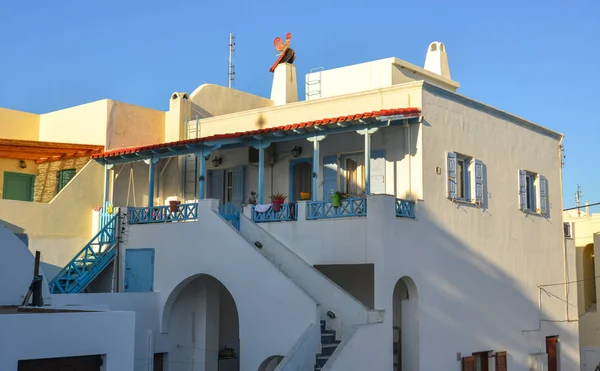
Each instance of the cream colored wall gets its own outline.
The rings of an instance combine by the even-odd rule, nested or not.
[[[530,310],[519,314],[524,318],[538,318],[538,286],[565,282],[565,263],[568,277],[574,280],[576,273],[574,249],[567,250],[564,245],[562,215],[561,159],[560,152],[561,136],[528,124],[517,118],[510,117],[449,92],[427,86],[423,93],[423,143],[422,147],[424,199],[431,214],[427,217],[496,269],[512,279],[515,285],[521,287],[524,296],[530,302]],[[551,336],[557,327],[567,332],[561,352],[571,359],[579,359],[577,322],[565,322],[567,307],[571,321],[577,318],[577,285],[573,283],[568,285],[559,285],[544,287],[552,296],[542,294],[542,318],[555,322],[542,322],[541,332],[532,333],[532,339],[542,340],[544,336]],[[451,201],[447,197],[447,151],[458,152],[484,161],[486,178],[483,208]],[[548,181],[549,217],[519,211],[518,192],[518,169],[533,171],[546,177]],[[566,287],[568,290],[568,306],[564,303]],[[436,174],[436,167],[441,167],[441,174]],[[489,269],[487,273],[493,277],[494,273]],[[470,260],[466,254],[463,259]]]
[[[107,136],[107,106],[109,101],[105,99],[41,115],[40,124],[40,141],[85,144],[105,145]]]
[[[24,174],[37,175],[38,171],[36,163],[34,161],[26,160],[27,167],[25,169],[21,169],[19,166],[20,161],[15,159],[4,159],[0,158],[0,199],[4,198],[3,197],[4,177],[4,173],[7,172],[19,173]]]
[[[103,167],[94,162],[89,162],[50,203],[37,203],[6,200],[0,200],[0,223],[5,225],[14,231],[26,233],[29,237],[31,250],[37,249],[42,252],[42,259],[44,263],[62,267],[81,249],[91,236],[92,209],[102,204],[104,171]]]
[[[36,114],[2,108],[0,108],[0,138],[5,139],[30,140],[38,140],[40,131],[40,115]]]
[[[201,135],[203,137],[218,134],[266,128],[331,117],[335,117],[383,109],[400,108],[411,106],[419,108],[421,106],[420,89],[422,83],[416,82],[387,88],[352,94],[341,97],[326,98],[313,101],[306,101],[236,113],[204,119],[200,119]]]
[[[152,144],[164,142],[165,136],[165,112],[124,103],[111,100],[107,100],[107,104],[108,116],[105,136],[106,140],[106,150]]]
[[[201,118],[206,117],[224,115],[232,113],[273,106],[274,102],[272,100],[234,89],[212,84],[203,84],[190,94],[190,101],[197,106],[191,109],[190,118],[195,117],[196,114]]]

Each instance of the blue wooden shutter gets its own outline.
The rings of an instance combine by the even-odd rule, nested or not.
[[[328,156],[324,157],[323,162],[323,200],[329,200],[331,190],[337,190],[338,188],[337,176],[338,172],[338,159],[336,155],[332,156]],[[314,189],[313,192],[317,192]]]
[[[222,204],[224,197],[224,170],[211,170],[208,175],[209,177],[209,198],[214,199],[218,199]]]
[[[244,185],[245,181],[244,176],[244,168],[245,167],[242,166],[232,169],[232,186],[233,186],[231,203],[237,210],[241,210],[244,200]]]
[[[540,175],[539,178],[539,182],[540,204],[540,212],[543,216],[548,214],[548,189],[547,180],[545,177]]]
[[[457,199],[457,160],[456,153],[452,152],[447,152],[447,176],[448,178],[447,182],[447,186],[448,198],[453,199]]]
[[[522,210],[526,210],[527,208],[527,186],[526,171],[524,170],[519,170],[519,199],[520,209]]]
[[[479,205],[483,206],[484,196],[484,188],[485,184],[484,173],[484,167],[482,161],[475,159],[474,162],[474,167],[473,176],[474,180],[473,183],[475,188],[474,191],[474,197],[473,201],[474,201]]]
[[[384,150],[379,150],[377,151],[372,151],[371,156],[370,167],[371,165],[370,173],[370,194],[386,194],[385,173],[386,163]]]

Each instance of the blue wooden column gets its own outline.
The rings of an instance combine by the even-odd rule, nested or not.
[[[201,200],[205,198],[205,194],[206,174],[207,171],[206,166],[206,161],[205,157],[211,153],[206,151],[205,149],[201,149],[200,153],[195,153],[199,163],[199,185],[198,194],[197,198]]]
[[[105,208],[108,202],[109,194],[109,189],[111,181],[111,169],[115,166],[111,164],[107,164],[106,166],[105,164],[104,183],[103,204],[103,208]]]
[[[257,204],[264,204],[264,166],[265,160],[264,149],[269,147],[271,143],[269,142],[265,142],[261,140],[258,144],[253,147],[258,149],[259,153],[258,176],[258,190],[257,188],[258,197]]]
[[[365,145],[364,155],[365,157],[364,161],[365,165],[365,195],[370,194],[370,170],[371,148],[371,137],[376,131],[377,133],[378,128],[365,128],[367,129],[358,130],[357,133],[361,135],[364,135]]]
[[[318,201],[318,193],[319,175],[320,163],[319,144],[322,140],[326,138],[326,135],[316,135],[313,137],[307,138],[307,140],[313,143],[313,156],[312,191],[312,197],[313,201]],[[325,197],[325,195],[322,196]]]
[[[148,208],[149,208],[153,207],[154,195],[155,166],[159,159],[154,157],[151,158],[143,161],[149,165],[149,169],[148,190]]]

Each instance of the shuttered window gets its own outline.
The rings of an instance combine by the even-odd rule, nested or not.
[[[485,167],[482,161],[471,157],[453,152],[446,152],[447,174],[447,197],[452,200],[465,201],[475,203],[482,207],[486,207],[485,203]]]
[[[501,352],[496,352],[496,359],[495,364],[496,366],[495,371],[507,371],[507,354],[506,350]]]
[[[544,176],[528,171],[520,169],[519,172],[519,202],[520,210],[530,212],[537,213],[547,217],[549,217],[549,215],[548,181]]]
[[[69,182],[75,175],[76,173],[76,169],[66,169],[57,172],[57,193],[59,193]]]
[[[476,357],[474,356],[470,356],[468,357],[463,357],[462,360],[462,371],[476,371]]]

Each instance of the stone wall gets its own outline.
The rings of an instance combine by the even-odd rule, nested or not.
[[[72,169],[76,169],[76,174],[89,162],[89,157],[79,157],[58,161],[54,161],[43,163],[38,165],[38,171],[35,182],[34,199],[35,202],[49,202],[57,195],[57,172],[61,170]]]

